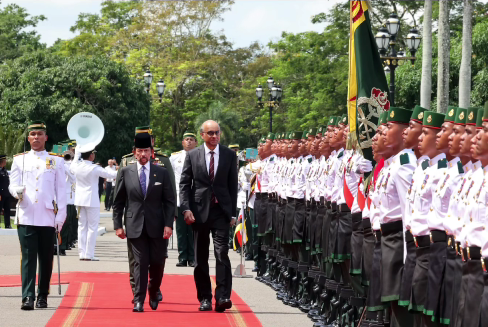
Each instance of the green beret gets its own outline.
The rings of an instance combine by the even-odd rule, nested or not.
[[[424,114],[423,126],[435,129],[441,129],[442,125],[443,124],[445,119],[445,115],[440,113],[438,113],[431,111],[426,111]]]
[[[295,132],[297,131],[293,132],[290,132],[289,137],[292,140],[297,140],[301,139],[301,137],[303,133],[299,132]]]
[[[321,126],[319,127],[318,127],[316,135],[317,134],[324,134],[322,133],[326,132],[327,128],[326,126]]]
[[[275,134],[271,132],[269,134],[268,132],[267,139],[274,140],[275,138]]]
[[[338,120],[338,124],[348,125],[348,116],[349,115],[345,114],[341,116],[339,122]]]
[[[424,115],[424,112],[428,110],[418,105],[417,104],[413,110],[412,115],[410,119],[422,124]]]
[[[467,109],[461,108],[457,108],[455,118],[454,123],[458,125],[466,125],[467,113]]]
[[[46,126],[44,122],[40,120],[34,120],[30,122],[28,126],[28,131],[38,130],[42,130],[46,131]]]
[[[333,116],[329,118],[327,126],[336,126],[337,120],[338,117],[334,116]]]
[[[483,121],[488,121],[488,100],[486,103],[485,101],[484,112],[483,117]]]
[[[403,108],[397,107],[391,107],[388,111],[387,118],[387,122],[391,122],[404,124],[408,124],[412,115],[412,111]]]
[[[316,136],[317,132],[317,128],[313,127],[308,130],[308,134],[307,137],[310,136]]]
[[[466,125],[470,125],[474,126],[476,125],[479,108],[477,107],[469,107],[467,111],[467,116]]]
[[[456,113],[458,108],[454,106],[448,106],[447,114],[445,116],[445,122],[454,122],[455,120]]]
[[[230,149],[239,149],[239,145],[237,144],[232,144],[227,147]]]
[[[152,135],[152,128],[151,130],[150,126],[139,126],[141,127],[136,127],[135,129],[135,133],[136,135],[142,133],[147,133],[151,135]]]
[[[191,137],[195,138],[196,141],[197,137],[196,134],[192,133],[193,132],[186,131],[183,135],[183,139],[188,138],[186,137]]]
[[[308,137],[308,133],[309,135],[308,130],[305,131],[303,131],[303,133],[301,135],[301,139],[307,139]]]
[[[385,125],[387,121],[387,117],[388,113],[389,112],[385,111],[384,112],[380,114],[378,125],[378,126],[383,125]]]
[[[479,108],[478,110],[476,123],[476,127],[477,129],[481,129],[482,127],[483,118],[484,110],[483,108]]]

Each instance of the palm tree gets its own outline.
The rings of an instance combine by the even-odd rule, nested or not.
[[[420,94],[420,106],[430,110],[431,100],[432,76],[432,0],[426,0],[424,4],[423,30],[422,33],[423,40],[422,49],[422,72]]]
[[[449,0],[439,0],[439,15],[438,38],[438,73],[437,96],[437,111],[444,114],[447,110],[447,107],[449,103],[449,73],[450,51],[450,42],[449,19]]]
[[[470,106],[471,78],[471,67],[472,45],[472,27],[473,5],[472,0],[464,0],[463,21],[462,51],[462,56],[459,75],[459,107],[466,108]]]
[[[206,112],[201,114],[196,118],[195,122],[195,126],[199,129],[204,122],[208,120],[212,120],[216,121],[219,125],[221,130],[221,143],[225,145],[229,145],[237,138],[235,134],[239,129],[238,122],[238,118],[237,114],[226,109],[224,104],[220,101],[216,101],[211,104]]]

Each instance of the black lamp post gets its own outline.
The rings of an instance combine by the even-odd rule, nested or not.
[[[280,84],[276,84],[273,78],[269,76],[267,83],[269,94],[269,100],[265,102],[262,101],[263,96],[264,92],[263,88],[260,84],[256,89],[256,94],[258,101],[258,105],[261,109],[265,104],[269,109],[269,129],[272,133],[272,111],[273,107],[279,107],[282,97],[282,88]]]
[[[395,105],[394,99],[395,93],[395,70],[398,66],[403,64],[407,60],[411,60],[412,66],[415,62],[415,54],[420,44],[421,37],[416,28],[411,29],[406,38],[405,42],[412,56],[410,57],[405,56],[405,52],[396,50],[396,37],[400,28],[400,21],[395,13],[391,13],[384,27],[381,27],[375,37],[376,43],[379,49],[380,57],[383,61],[383,65],[389,68],[390,76],[389,94],[391,107]]]
[[[151,82],[152,84],[153,76],[149,69],[148,69],[144,75],[143,74],[144,81],[146,88],[146,92],[149,93]]]

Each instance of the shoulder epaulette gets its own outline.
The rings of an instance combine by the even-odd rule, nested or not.
[[[272,157],[271,159],[270,157],[270,162],[273,162],[274,161],[274,157]]]
[[[126,158],[130,156],[134,156],[133,155],[132,153],[128,154],[125,155],[121,157],[123,158]]]
[[[182,150],[175,152],[171,153],[171,155],[175,155],[180,153],[184,150]]]
[[[341,152],[337,157],[337,158],[341,158],[343,156],[344,152]]]
[[[460,160],[459,162],[458,160],[457,165],[459,174],[464,174],[464,171],[463,166]]]
[[[15,157],[26,154],[27,152],[28,154],[27,150],[26,152],[20,153],[17,154],[12,157]]]
[[[441,159],[443,160],[439,160],[438,163],[437,167],[438,169],[447,168],[447,159]]]
[[[405,154],[400,155],[400,164],[402,165],[410,163],[410,159],[409,158],[408,153],[403,153]]]
[[[308,162],[311,163],[312,162],[312,158],[308,158]]]
[[[429,160],[427,159],[423,161],[421,165],[421,166],[423,170],[427,169],[429,166]]]

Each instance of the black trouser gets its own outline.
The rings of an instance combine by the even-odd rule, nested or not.
[[[209,234],[212,233],[214,249],[214,253],[216,261],[216,285],[215,298],[218,300],[222,298],[230,299],[232,288],[232,274],[230,261],[228,255],[229,248],[228,246],[229,228],[228,228],[230,221],[226,218],[225,214],[219,205],[210,208],[208,220],[205,223],[193,224],[195,251],[195,260],[194,278],[197,290],[197,297],[199,301],[206,299],[212,301],[212,290],[209,272],[209,266],[208,262],[209,256],[209,247],[210,241]]]
[[[106,182],[105,197],[105,207],[108,211],[112,206],[113,202],[113,198],[111,197],[112,191],[112,182]]]
[[[50,283],[53,267],[53,257],[54,247],[53,242],[55,231],[54,227],[23,225],[18,225],[17,229],[20,243],[22,256],[21,261],[22,297],[23,301],[27,297],[35,298],[35,284],[37,265],[39,259],[38,290],[38,294],[48,296]]]
[[[3,208],[4,212],[4,220],[5,228],[7,228],[11,227],[10,220],[10,196],[8,195],[1,195],[0,208],[0,213]]]
[[[176,231],[178,251],[178,259],[180,262],[189,261],[194,261],[193,231],[191,225],[186,224],[183,216],[182,209],[178,207],[178,216],[176,222]]]
[[[167,257],[167,250],[168,240],[161,237],[159,238],[152,238],[147,234],[146,227],[144,226],[140,236],[136,238],[130,238],[130,244],[132,249],[134,261],[133,270],[133,274],[135,286],[134,301],[144,303],[146,295],[146,288],[151,299],[157,299],[157,293],[160,287],[164,271],[165,261]],[[148,286],[148,272],[150,276],[150,281]]]
[[[246,254],[251,254],[252,257],[253,255],[253,251],[252,247],[253,243],[252,244],[253,239],[252,230],[253,230],[252,225],[252,215],[254,214],[253,209],[248,208],[247,210],[246,208],[247,214],[245,219],[246,233],[248,240],[247,238],[247,242],[245,245],[245,250]]]

